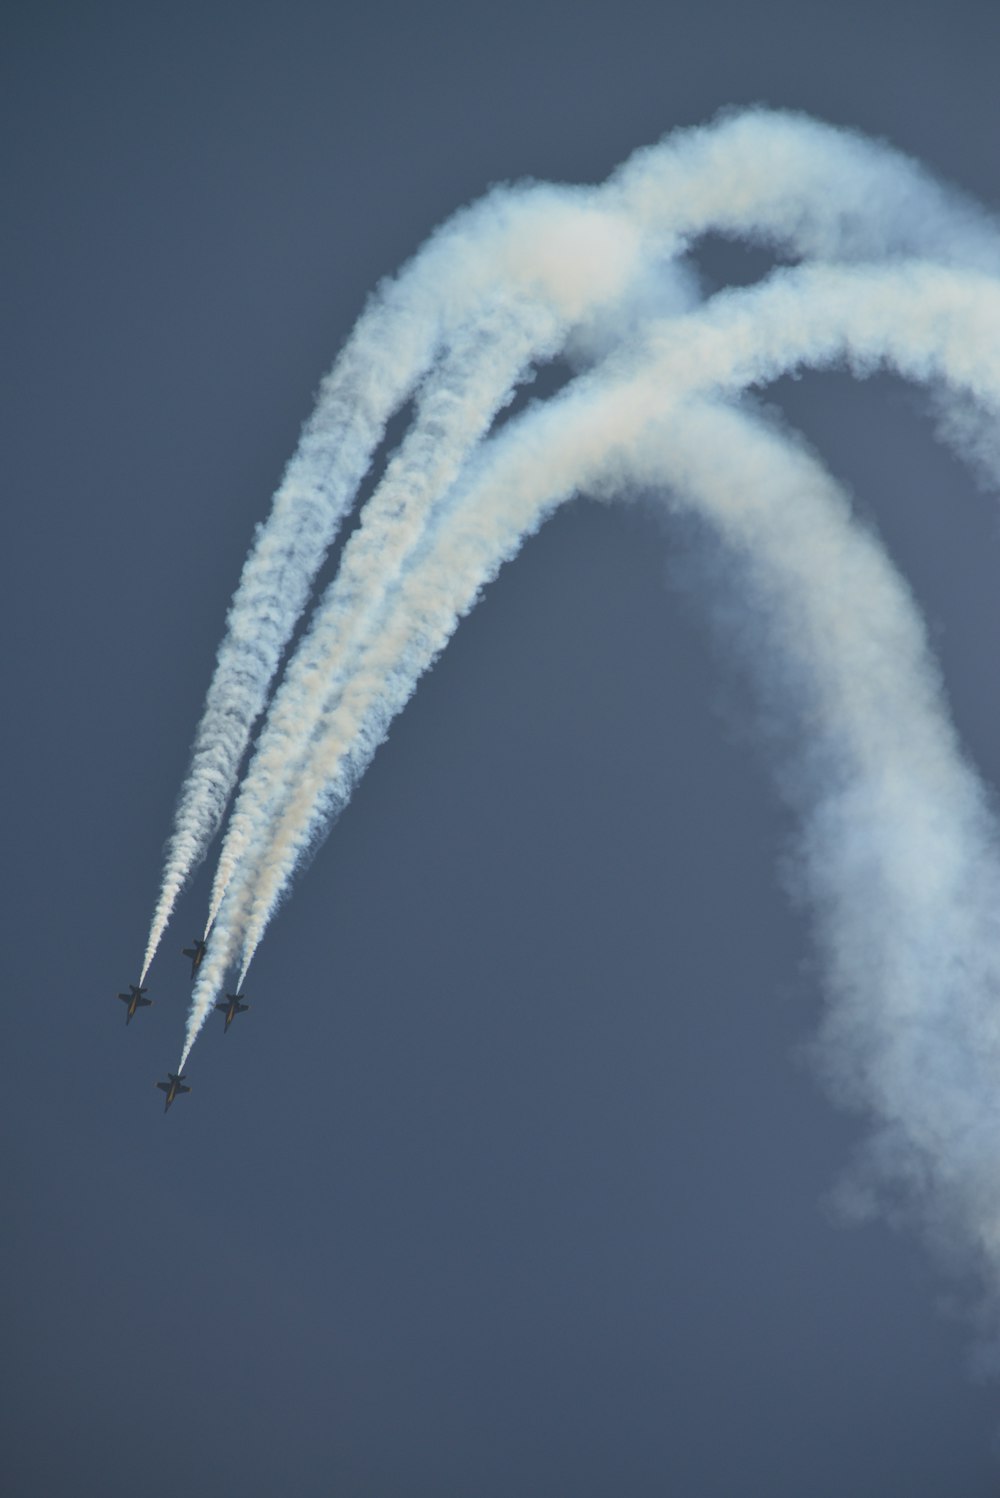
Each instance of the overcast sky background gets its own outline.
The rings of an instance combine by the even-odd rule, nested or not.
[[[7,5],[0,67],[7,172],[2,349],[5,425],[4,1042],[5,1303],[0,1411],[0,1485],[6,1493],[205,1494],[516,1498],[767,1494],[769,1498],[986,1498],[1000,1490],[1000,1382],[972,1378],[973,1339],[944,1303],[954,1288],[915,1238],[887,1227],[839,1228],[824,1204],[864,1130],[831,1104],[800,1057],[823,1004],[806,919],[781,889],[782,856],[794,831],[746,734],[747,691],[696,603],[712,547],[647,510],[579,502],[559,513],[493,586],[395,727],[339,826],[273,925],[249,975],[250,1010],[225,1037],[213,1017],[188,1067],[194,1091],[165,1117],[152,1083],[177,1061],[190,982],[180,950],[203,925],[211,864],[184,898],[150,976],[155,1005],[126,1029],[114,994],[138,973],[175,800],[233,586],[316,388],[370,291],[450,213],[500,179],[599,181],[633,149],[736,103],[790,106],[882,136],[998,210],[1000,9],[983,3],[559,3],[373,4]],[[964,744],[989,784],[1000,785],[996,660],[1000,607],[996,506],[932,440],[919,400],[897,382],[824,374],[772,392],[870,514],[926,610]],[[711,241],[700,258],[711,282],[757,277],[767,261]]]

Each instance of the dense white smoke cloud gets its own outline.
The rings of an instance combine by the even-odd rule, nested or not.
[[[906,251],[982,268],[1000,267],[996,236],[979,208],[934,183],[920,168],[891,150],[800,116],[751,110],[704,128],[678,133],[636,155],[600,189],[502,188],[445,224],[395,280],[377,293],[321,389],[319,400],[248,559],[233,603],[179,803],[142,968],[144,978],[181,890],[216,831],[235,784],[240,762],[314,578],[393,412],[411,395],[437,358],[486,307],[532,300],[562,322],[564,338],[615,304],[631,281],[709,229],[776,245],[794,256],[860,258]],[[534,348],[525,347],[522,375],[547,354],[547,332]]]
[[[434,533],[433,547],[401,580],[393,605],[307,749],[280,817],[266,825],[266,847],[250,870],[242,961],[244,972],[299,858],[340,806],[396,714],[482,588],[558,502],[605,480],[670,405],[695,390],[738,390],[769,380],[802,362],[817,365],[845,358],[861,373],[886,360],[913,379],[939,379],[983,401],[1000,405],[1000,284],[982,276],[919,264],[899,264],[892,269],[808,267],[778,275],[761,286],[717,297],[703,312],[666,320],[647,332],[648,354],[613,359],[488,443]]]
[[[802,815],[800,869],[814,915],[830,1001],[820,1046],[829,1078],[872,1122],[872,1170],[914,1199],[928,1221],[951,1224],[995,1284],[1000,1264],[1000,1030],[994,999],[1000,976],[1000,841],[982,788],[960,752],[916,607],[892,566],[816,459],[740,405],[742,393],[796,367],[844,364],[860,375],[887,366],[945,396],[949,437],[997,477],[996,417],[1000,408],[1000,240],[988,219],[890,151],[798,117],[749,112],[641,152],[599,189],[504,188],[445,227],[367,312],[329,383],[247,571],[266,580],[237,598],[210,703],[227,732],[184,789],[192,832],[170,857],[147,963],[180,884],[219,820],[251,728],[323,554],[394,408],[416,393],[414,424],[369,504],[273,704],[229,826],[213,891],[210,948],[195,989],[181,1067],[232,963],[246,967],[299,862],[327,831],[396,715],[488,581],[557,505],[582,489],[610,498],[652,489],[701,515],[737,556],[769,650],[783,658],[807,732],[796,761],[775,764],[779,787]],[[809,263],[695,306],[677,254],[710,229],[759,241]],[[560,393],[487,435],[491,421],[534,365],[563,351],[585,370]]]
[[[391,416],[417,388],[442,350],[457,363],[467,358],[468,322],[503,317],[510,324],[511,353],[520,348],[524,365],[508,376],[509,355],[495,351],[499,371],[486,421],[534,360],[551,355],[555,325],[562,324],[562,337],[586,312],[613,301],[636,275],[642,254],[638,232],[623,216],[595,206],[592,191],[539,187],[521,192],[498,191],[439,231],[399,278],[376,295],[320,391],[319,400],[246,563],[231,609],[177,810],[142,967],[145,978],[179,894],[222,819],[254,723],[263,708],[280,659],[304,607],[313,579],[352,501]],[[440,401],[423,402],[434,434]],[[489,359],[478,374],[489,383]],[[524,338],[533,321],[537,338]]]
[[[197,992],[188,1033],[188,1048],[211,1005],[213,989],[242,936],[244,973],[273,908],[303,852],[343,802],[392,720],[481,588],[555,505],[582,487],[606,484],[627,467],[631,450],[692,387],[740,388],[807,359],[817,363],[845,356],[863,370],[886,358],[914,378],[942,378],[982,399],[1000,401],[1000,285],[985,277],[923,265],[899,265],[892,269],[811,267],[781,274],[759,287],[718,298],[702,312],[669,320],[648,332],[646,357],[626,357],[576,381],[566,393],[508,426],[484,451],[437,526],[426,554],[404,576],[371,644],[359,660],[297,776],[294,792],[270,833],[265,855],[246,875],[217,934],[216,965],[207,966]]]

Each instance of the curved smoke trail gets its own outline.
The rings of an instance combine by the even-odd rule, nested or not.
[[[648,429],[600,486],[609,497],[621,487],[670,487],[673,505],[690,505],[706,518],[749,570],[758,613],[768,620],[766,644],[789,657],[798,696],[793,708],[809,729],[800,764],[778,782],[806,819],[800,857],[830,975],[826,1059],[837,1082],[877,1122],[871,1157],[893,1182],[933,1182],[917,1205],[937,1225],[962,1230],[977,1256],[995,1268],[1000,1244],[1000,1201],[995,1184],[995,1163],[1000,1146],[1000,1038],[994,1016],[1000,954],[996,916],[1000,886],[996,835],[975,777],[960,756],[916,607],[875,540],[853,521],[841,491],[810,456],[737,410],[689,401]]]
[[[784,658],[783,684],[794,683],[794,712],[800,736],[790,764],[775,765],[779,789],[804,819],[798,863],[823,955],[829,1003],[818,1054],[830,1085],[874,1124],[864,1163],[872,1185],[904,1193],[936,1238],[969,1251],[994,1286],[1000,1265],[1000,1037],[995,1000],[1000,978],[1000,833],[976,775],[962,757],[917,607],[876,541],[851,520],[840,493],[812,460],[730,410],[686,404],[662,427],[654,428],[629,451],[627,484],[669,485],[679,504],[692,503],[739,558],[764,635],[749,656],[753,669],[767,673],[776,655]]]
[[[616,378],[604,367],[507,429],[485,449],[475,477],[462,486],[437,532],[432,552],[408,573],[369,653],[360,660],[296,776],[294,789],[246,881],[252,885],[242,958],[244,972],[297,863],[344,801],[395,716],[483,587],[557,503],[595,482],[675,400],[706,390],[735,392],[770,380],[800,364],[820,365],[844,358],[861,374],[886,361],[914,380],[940,379],[984,402],[1000,405],[1000,282],[933,266],[900,264],[889,269],[810,267],[778,274],[758,288],[721,294],[700,313],[668,320],[649,334],[646,359],[623,358]]]
[[[980,786],[959,752],[918,610],[876,541],[855,522],[843,494],[812,457],[746,414],[714,403],[683,402],[632,443],[596,488],[610,498],[622,488],[669,488],[671,505],[689,505],[710,522],[748,572],[756,612],[766,620],[766,646],[785,655],[797,690],[792,709],[809,730],[796,763],[778,784],[805,819],[799,857],[827,966],[830,1004],[825,1025],[825,1066],[836,1086],[876,1124],[868,1160],[880,1179],[915,1190],[915,1207],[936,1232],[959,1233],[980,1263],[995,1275],[1000,1257],[1000,1204],[995,1165],[1000,1149],[1000,1039],[994,997],[1000,976],[998,840]]]
[[[452,350],[423,388],[412,430],[366,506],[362,523],[345,547],[338,572],[277,691],[228,824],[213,885],[206,933],[212,927],[231,878],[295,777],[312,738],[350,669],[360,642],[377,617],[384,598],[401,573],[437,501],[453,484],[465,459],[485,434],[529,360],[557,352],[560,342],[558,321],[548,309],[530,302],[522,307],[506,302],[490,309],[454,339]]]
[[[215,959],[195,991],[184,1057],[211,1007],[213,991],[242,936],[244,974],[265,926],[301,855],[340,807],[400,708],[488,580],[559,501],[606,478],[671,404],[704,389],[735,391],[771,378],[799,363],[821,364],[845,357],[862,373],[884,360],[915,380],[941,379],[994,406],[1000,403],[1000,284],[986,277],[920,264],[887,268],[808,267],[778,274],[760,287],[722,294],[701,313],[668,320],[649,334],[645,359],[622,358],[575,382],[565,394],[514,422],[491,443],[436,530],[431,550],[403,577],[390,612],[350,678],[271,837],[264,859],[233,892]]]
[[[515,192],[501,188],[436,233],[407,270],[379,294],[362,318],[320,392],[319,400],[247,561],[230,612],[178,807],[142,968],[145,977],[180,892],[220,823],[255,723],[316,574],[354,497],[388,421],[427,375],[439,353],[461,339],[469,317],[508,298],[512,325],[526,302],[539,303],[539,344],[528,351],[531,359],[547,356],[553,316],[571,327],[588,310],[614,300],[635,275],[641,247],[634,227],[622,216],[595,206],[593,190],[545,187]],[[509,381],[495,393],[499,405]]]
[[[620,262],[613,241],[622,213],[646,236],[656,238],[659,257],[709,229],[784,246],[797,255],[860,257],[905,251],[987,268],[1000,264],[995,231],[978,208],[934,183],[919,167],[887,148],[797,115],[753,111],[675,136],[634,156],[601,190],[536,188],[497,191],[438,231],[407,269],[377,295],[321,389],[319,401],[243,571],[194,745],[191,769],[182,789],[142,968],[145,976],[180,891],[219,825],[251,732],[319,567],[391,415],[419,384],[455,331],[503,286],[514,296],[533,295],[572,325],[603,303],[611,304],[635,269],[628,249]],[[545,352],[540,347],[527,357],[523,372]]]
[[[607,498],[655,486],[708,520],[740,561],[770,654],[782,654],[807,736],[795,762],[778,765],[779,787],[804,819],[799,861],[816,920],[830,1001],[822,1037],[824,1064],[835,1086],[874,1123],[866,1168],[904,1193],[938,1232],[947,1223],[996,1283],[1000,1262],[1000,1027],[994,1013],[1000,966],[1000,839],[982,787],[960,753],[916,607],[876,541],[856,522],[836,485],[808,453],[729,401],[795,367],[844,363],[861,376],[885,365],[1000,415],[1000,258],[990,222],[889,153],[801,120],[751,113],[641,153],[591,196],[532,188],[490,199],[491,223],[483,205],[461,220],[464,248],[498,272],[493,287],[465,278],[461,318],[433,312],[416,423],[371,504],[276,700],[236,814],[216,888],[214,937],[195,990],[181,1067],[230,964],[240,955],[244,972],[302,854],[323,835],[399,711],[485,585],[554,507],[582,488]],[[648,324],[637,312],[649,287],[669,276],[663,259],[709,227],[768,241],[801,256],[882,263],[807,265]],[[613,274],[596,290],[586,265],[563,301],[552,300],[556,266],[579,263],[543,231],[554,203],[581,233],[581,205],[615,249]],[[533,362],[564,343],[589,368],[559,395],[484,437],[491,416]],[[505,337],[512,307],[531,308],[515,339]],[[435,253],[460,243],[450,227],[435,242]],[[530,208],[540,235],[520,239]],[[426,280],[427,306],[445,292]]]

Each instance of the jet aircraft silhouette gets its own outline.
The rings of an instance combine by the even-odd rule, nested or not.
[[[155,1084],[157,1088],[166,1094],[165,1112],[169,1109],[176,1097],[182,1094],[190,1092],[191,1088],[183,1083],[184,1074],[174,1074],[168,1072],[168,1081],[160,1081]]]
[[[192,966],[191,971],[191,981],[195,978],[205,955],[207,943],[204,939],[195,938],[193,948],[183,949],[182,954],[191,959]]]
[[[247,1010],[250,1006],[242,1001],[244,994],[226,994],[225,1000],[220,1000],[214,1007],[225,1012],[226,1016],[224,1028],[226,1032],[236,1015]]]
[[[116,996],[128,1005],[126,1016],[126,1025],[128,1025],[139,1007],[148,1007],[152,1005],[153,1001],[145,997],[147,987],[129,984],[130,993],[120,993]]]

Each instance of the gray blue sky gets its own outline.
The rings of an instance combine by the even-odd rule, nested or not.
[[[227,1036],[212,1022],[191,1059],[192,1092],[165,1118],[153,1082],[176,1060],[190,984],[180,950],[202,926],[210,866],[185,897],[150,976],[155,1005],[126,1030],[114,995],[138,970],[173,807],[231,592],[316,387],[367,296],[454,209],[504,178],[598,182],[635,147],[736,103],[794,107],[884,137],[997,209],[995,72],[1000,16],[992,5],[638,4],[8,6],[0,55],[0,103],[8,146],[3,347],[7,502],[5,807],[4,1317],[0,1475],[6,1493],[205,1494],[517,1498],[767,1494],[771,1498],[992,1496],[999,1486],[1000,1384],[971,1378],[972,1339],[946,1306],[953,1287],[907,1232],[834,1226],[824,1203],[862,1134],[858,1121],[834,1109],[800,1057],[823,1005],[808,925],[780,885],[791,826],[743,729],[746,690],[692,597],[706,543],[690,528],[668,531],[647,510],[578,503],[559,513],[488,592],[400,720],[331,838],[274,924],[250,973],[250,1010]],[[934,442],[918,401],[897,382],[827,375],[785,383],[772,394],[858,495],[925,608],[964,744],[989,784],[1000,784],[994,645],[1000,631],[996,506]],[[712,282],[757,276],[766,262],[712,241],[700,259]]]

